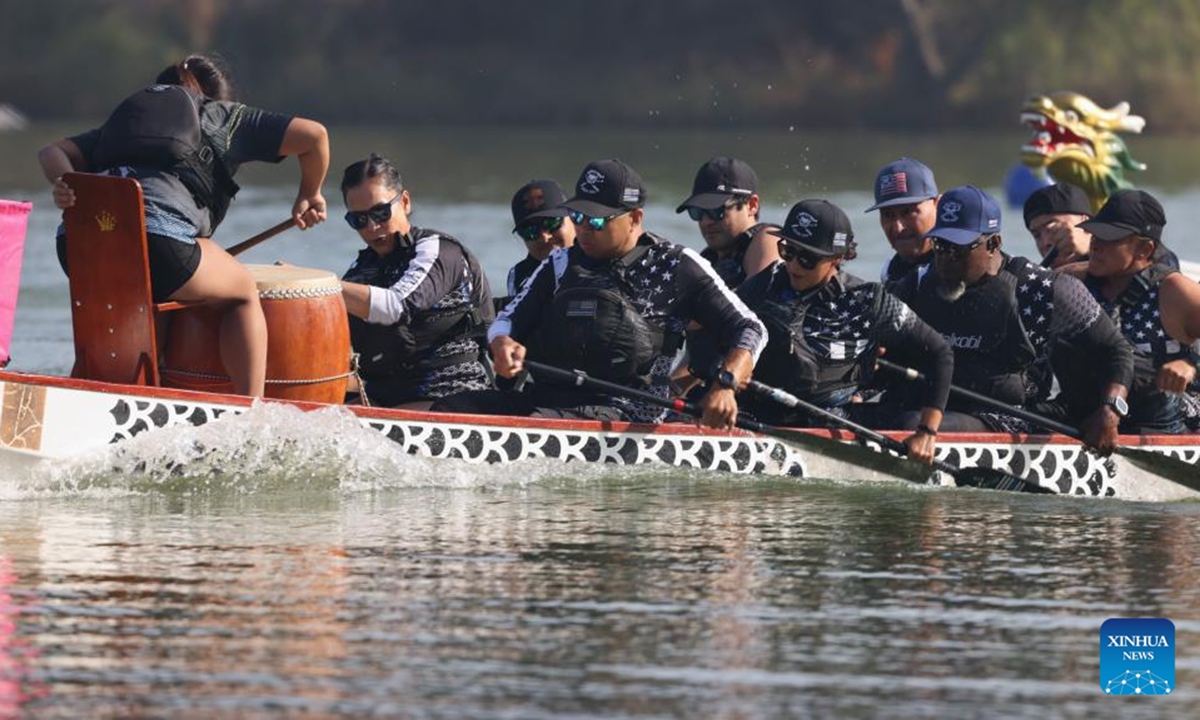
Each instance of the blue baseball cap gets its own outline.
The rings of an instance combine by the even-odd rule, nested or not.
[[[943,194],[937,203],[936,226],[923,236],[927,238],[939,238],[958,245],[969,245],[981,236],[999,233],[1001,229],[1001,211],[999,203],[989,194],[971,184],[951,189]]]
[[[875,203],[865,211],[870,212],[883,207],[904,204],[911,204],[937,197],[938,191],[932,170],[921,162],[907,157],[903,157],[898,160],[883,167],[878,173],[875,183]]]

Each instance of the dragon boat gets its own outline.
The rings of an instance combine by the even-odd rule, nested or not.
[[[344,308],[337,279],[327,272],[283,278],[271,266],[259,271],[259,288],[271,338],[287,338],[287,345],[268,348],[268,397],[260,401],[232,394],[215,353],[214,328],[204,309],[151,301],[140,190],[134,180],[80,175],[68,179],[77,194],[77,205],[64,214],[70,267],[90,269],[70,276],[76,364],[70,378],[0,371],[0,466],[11,473],[71,459],[140,438],[220,422],[247,412],[257,403],[281,403],[305,411],[334,408],[395,443],[404,453],[474,463],[504,464],[530,460],[658,466],[807,479],[834,479],[956,485],[955,476],[925,468],[837,430],[768,428],[768,433],[710,430],[683,423],[646,424],[447,414],[340,404],[351,369]],[[1129,452],[1101,458],[1068,437],[1000,434],[943,434],[938,445],[938,460],[963,470],[978,469],[1021,480],[1022,486],[1056,494],[1147,501],[1200,500],[1200,436],[1122,437]]]

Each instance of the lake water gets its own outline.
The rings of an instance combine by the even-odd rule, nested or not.
[[[344,418],[321,416],[301,422],[263,408],[240,419],[195,430],[214,451],[182,465],[173,458],[188,445],[142,448],[136,457],[90,456],[35,478],[0,478],[0,717],[342,716],[535,718],[544,717],[1197,717],[1200,705],[1200,504],[1153,505],[989,493],[738,478],[716,474],[541,464],[485,468],[409,457]],[[848,210],[864,251],[850,270],[873,277],[887,253],[874,216],[863,214],[876,167],[903,153],[928,159],[945,187],[967,181],[995,188],[1013,159],[1020,138],[820,136],[795,132],[728,134],[360,130],[334,133],[335,171],[327,191],[334,216],[342,213],[335,185],[340,168],[372,147],[398,159],[417,206],[415,222],[455,234],[480,255],[496,288],[524,248],[510,233],[510,192],[531,177],[550,175],[569,186],[586,160],[617,154],[642,171],[652,195],[648,227],[697,247],[695,226],[673,212],[701,161],[720,152],[747,157],[763,177],[766,220],[776,220],[799,197],[827,196]],[[34,200],[13,353],[15,369],[62,374],[73,361],[66,286],[53,254],[54,212],[33,160],[37,147],[65,130],[50,128],[0,136],[0,197]],[[1177,628],[1177,691],[1168,698],[1115,698],[1100,690],[1099,627],[1109,617],[1167,617]],[[1131,144],[1168,208],[1167,242],[1195,260],[1189,229],[1200,217],[1200,202],[1183,165],[1198,152],[1181,140],[1172,154],[1163,143]],[[290,231],[245,254],[248,262],[286,261],[341,273],[361,246],[355,234],[337,219],[306,233]],[[286,217],[296,167],[277,168],[254,168],[218,239],[229,246]],[[1028,253],[1032,247],[1016,211],[1007,213],[1007,245]]]

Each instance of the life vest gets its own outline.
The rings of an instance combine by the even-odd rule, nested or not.
[[[932,251],[914,260],[903,259],[899,254],[894,254],[885,265],[882,272],[882,282],[887,283],[898,282],[915,269],[929,265],[932,260]]]
[[[734,251],[729,255],[721,258],[717,252],[707,247],[700,253],[702,257],[709,261],[717,275],[725,282],[726,286],[732,289],[736,288],[746,280],[745,263],[745,256],[751,243],[758,232],[765,227],[779,227],[769,223],[758,223],[739,234],[733,241]]]
[[[944,336],[955,352],[953,383],[1015,406],[1026,404],[1028,391],[1026,373],[1038,354],[1030,330],[1035,324],[1040,330],[1049,326],[1049,309],[1053,301],[1047,300],[1046,311],[1035,311],[1030,302],[1018,302],[1018,293],[1051,292],[1053,279],[1050,271],[1038,268],[1023,258],[1013,257],[1007,259],[1000,272],[971,287],[955,302],[948,302],[938,297],[936,280],[932,272],[919,273],[916,291],[911,306],[924,321]],[[1050,282],[1043,290],[1032,288],[1026,280],[1030,275]],[[1021,317],[1023,309],[1029,310],[1025,321]]]
[[[1114,300],[1107,300],[1101,292],[1099,279],[1089,275],[1083,281],[1100,305],[1117,325],[1134,350],[1134,388],[1130,388],[1135,394],[1157,393],[1157,372],[1165,363],[1179,359],[1195,360],[1195,356],[1191,347],[1182,345],[1171,337],[1163,327],[1159,311],[1159,292],[1162,281],[1179,271],[1166,261],[1151,265],[1134,275],[1126,289]]]
[[[177,177],[190,192],[199,207],[209,210],[214,230],[223,219],[233,198],[239,190],[221,156],[201,126],[200,113],[209,100],[179,85],[152,85],[137,91],[120,103],[101,127],[99,137],[90,159],[97,170],[124,166],[151,168],[167,172]]]
[[[842,274],[822,287],[803,294],[798,298],[786,299],[789,287],[786,273],[775,272],[762,294],[751,292],[743,296],[748,305],[762,320],[768,331],[768,344],[755,368],[755,378],[769,385],[783,388],[802,398],[823,406],[844,404],[849,389],[855,388],[870,375],[875,356],[871,329],[879,315],[883,294],[852,275]],[[862,313],[852,317],[844,317],[833,310],[833,302],[844,293],[861,293],[865,301]],[[847,338],[814,345],[809,340],[810,335],[820,333],[823,329]],[[855,340],[854,331],[862,336]],[[838,352],[831,351],[836,343]]]
[[[681,345],[682,334],[667,331],[663,325],[644,316],[629,298],[635,292],[625,277],[629,268],[649,251],[649,244],[643,242],[621,258],[607,262],[590,262],[577,247],[569,251],[574,257],[559,280],[558,288],[544,315],[531,353],[549,364],[564,368],[581,370],[595,377],[618,383],[645,382],[655,359],[662,355],[673,355]]]
[[[469,361],[480,357],[482,343],[471,343],[463,352],[441,356],[434,352],[436,348],[461,340],[485,338],[489,321],[474,303],[446,308],[430,308],[413,313],[403,322],[391,325],[370,323],[354,316],[349,316],[351,343],[359,358],[359,368],[364,378],[371,379],[428,370]],[[416,241],[432,235],[461,246],[454,238],[429,230],[413,228],[406,242],[399,243],[392,253],[381,257],[368,248],[361,251],[356,262],[342,279],[347,281],[384,288],[391,287],[403,276],[415,254]],[[464,256],[473,258],[463,247]]]

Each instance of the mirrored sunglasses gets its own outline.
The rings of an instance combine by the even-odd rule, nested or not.
[[[516,228],[515,233],[524,240],[530,242],[537,241],[543,232],[552,234],[558,231],[562,226],[564,219],[562,216],[536,219],[523,224]]]
[[[575,225],[580,226],[586,225],[594,231],[600,231],[604,229],[606,225],[614,219],[628,213],[627,211],[604,217],[592,217],[576,211],[569,211],[568,216]]]
[[[377,224],[384,224],[392,218],[392,207],[399,198],[399,193],[386,203],[379,203],[364,211],[347,211],[344,216],[347,223],[355,230],[360,230],[366,227],[372,221]]]

